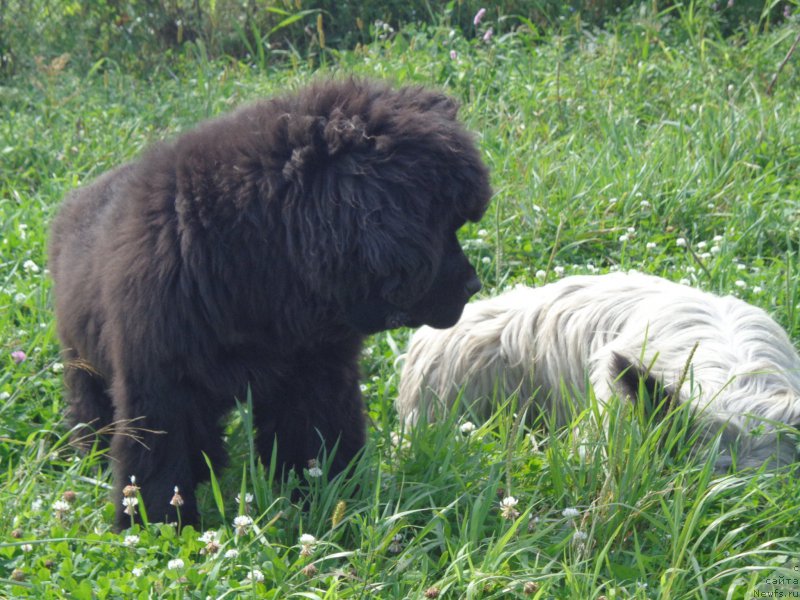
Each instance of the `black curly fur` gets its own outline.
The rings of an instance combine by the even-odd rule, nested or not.
[[[194,486],[209,476],[202,452],[217,466],[224,462],[220,419],[251,390],[261,458],[268,462],[276,437],[279,465],[300,470],[324,448],[329,451],[338,443],[331,470],[339,473],[364,445],[363,407],[359,389],[358,359],[364,335],[403,325],[448,327],[456,322],[466,301],[481,285],[457,242],[456,232],[467,220],[478,221],[491,198],[487,172],[471,137],[456,120],[457,104],[445,95],[418,87],[394,89],[382,83],[353,80],[319,82],[297,94],[263,101],[205,123],[170,142],[156,145],[139,160],[105,174],[67,198],[52,228],[50,259],[59,332],[68,363],[65,375],[72,422],[113,428],[110,451],[114,466],[118,528],[130,523],[121,504],[123,486],[135,475],[151,520],[176,520],[169,501],[177,484],[185,500],[180,519],[185,523],[198,522]]]

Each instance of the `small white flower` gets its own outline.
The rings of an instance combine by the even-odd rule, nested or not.
[[[588,538],[588,534],[580,530],[576,530],[573,535],[573,541],[577,543],[581,543],[585,542]]]
[[[706,249],[708,245],[707,242],[703,241],[701,241],[697,243],[696,247],[698,250],[702,250]]]
[[[124,538],[124,543],[125,545],[130,547],[135,546],[139,543],[140,539],[138,535],[129,535]]]
[[[642,200],[640,203],[640,207],[645,209],[650,207],[651,206],[650,202],[646,200]]]
[[[512,496],[508,496],[503,499],[500,504],[501,510],[501,516],[508,520],[512,520],[517,518],[520,513],[515,508],[519,501]]]
[[[31,504],[31,510],[35,512],[36,512],[40,511],[43,505],[43,501],[41,497],[37,497]],[[11,396],[6,396],[6,398],[4,398],[0,397],[0,399],[6,399]],[[5,395],[8,392],[4,392]]]
[[[636,232],[635,227],[628,227],[627,229],[627,233],[630,235],[635,235]]]
[[[676,245],[679,247],[685,247],[687,246],[687,242],[685,238],[681,237],[680,237],[676,239]]]
[[[56,362],[52,364],[51,369],[54,373],[59,373],[63,372],[64,368],[64,364],[60,362]]]
[[[713,242],[716,244],[720,244],[724,239],[724,237],[720,235],[715,235],[713,238]]]
[[[573,519],[579,517],[581,513],[577,508],[567,507],[562,512],[562,516],[569,519]]]
[[[127,497],[123,497],[122,503],[125,508],[123,512],[128,515],[132,516],[136,514],[136,507],[138,504],[138,498],[134,496]]]
[[[546,271],[540,269],[536,271],[535,276],[538,279],[544,279],[546,276]]]
[[[245,583],[260,583],[264,582],[265,578],[264,574],[259,569],[252,569],[248,574],[245,579]]]
[[[388,547],[388,552],[395,554],[399,554],[403,548],[402,543],[403,539],[402,535],[398,534],[392,538],[392,541]]]
[[[309,477],[315,478],[319,478],[323,475],[323,471],[319,466],[317,459],[310,459],[308,462],[308,473]]]
[[[131,570],[131,574],[135,577],[141,577],[144,573],[144,569],[140,567],[135,567]]]
[[[680,284],[685,285],[691,285],[691,281],[687,278],[682,278],[679,282]]]
[[[59,518],[63,518],[70,511],[71,507],[69,503],[63,500],[56,500],[52,506],[55,516]]]
[[[760,286],[754,286],[752,289],[752,293],[756,295],[761,294],[763,290],[762,289]]]
[[[480,229],[477,234],[478,234],[479,237],[484,237],[488,235],[488,231],[485,229]]]
[[[238,558],[239,554],[238,550],[234,548],[231,548],[225,552],[224,557],[227,559],[234,559]]]
[[[564,275],[565,271],[564,267],[560,265],[553,267],[553,270],[556,275],[560,277]]]
[[[20,545],[21,550],[25,553],[30,553],[33,549],[33,545],[28,543],[27,543]]]
[[[317,541],[313,535],[309,534],[304,534],[300,536],[299,543],[300,541],[301,549],[300,556],[310,556],[313,552],[313,547]]]
[[[247,531],[253,524],[253,520],[250,516],[246,515],[240,515],[234,518],[233,523],[237,535],[244,535]]]
[[[249,505],[250,503],[251,505],[254,500],[254,495],[251,493],[247,492],[244,496],[244,504]],[[242,504],[242,500],[241,499],[240,494],[237,494],[235,498],[236,503],[238,504]]]
[[[735,286],[741,289],[743,289],[747,287],[747,283],[742,280],[736,280],[734,283]]]
[[[704,252],[699,255],[700,257],[701,258],[705,260],[710,259],[712,255],[711,254],[710,252]]]
[[[710,250],[710,254],[715,255],[719,254],[721,252],[721,248],[722,247],[714,245]]]
[[[484,264],[490,264],[491,262],[491,261],[490,257],[486,256],[482,258],[481,261]]]
[[[473,422],[467,421],[462,424],[461,423],[460,429],[461,433],[468,435],[474,432],[476,428],[476,426],[472,423]]]
[[[23,264],[23,268],[26,272],[33,273],[38,273],[40,270],[39,266],[32,260],[26,260]]]
[[[176,570],[184,568],[185,564],[183,560],[179,558],[168,561],[167,568],[169,569]]]
[[[218,531],[212,530],[206,530],[198,539],[199,542],[206,543],[214,542],[218,541],[219,535]]]
[[[652,250],[656,248],[657,246],[658,245],[654,242],[648,242],[646,245],[646,249],[648,250]]]

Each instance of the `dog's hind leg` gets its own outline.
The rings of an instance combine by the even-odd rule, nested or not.
[[[73,443],[82,449],[89,449],[96,440],[102,448],[108,447],[110,440],[110,429],[114,416],[112,403],[107,391],[108,385],[102,375],[94,370],[90,364],[82,360],[73,350],[66,350],[64,379],[68,404],[67,421],[73,429],[71,434]]]

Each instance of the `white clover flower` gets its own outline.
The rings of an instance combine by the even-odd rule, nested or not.
[[[254,500],[254,496],[252,493],[246,492],[244,496],[244,504],[249,505],[250,503],[251,505]],[[237,494],[235,498],[235,500],[237,504],[241,504],[242,502],[241,495]]]
[[[763,289],[759,286],[754,286],[751,291],[752,291],[753,294],[758,295],[762,293]]]
[[[263,572],[257,569],[252,569],[248,574],[245,579],[245,583],[260,583],[264,582],[265,578]]]
[[[630,239],[628,234],[623,234],[619,236],[618,241],[622,243],[628,242],[629,240]]]
[[[679,247],[685,247],[687,246],[687,242],[685,238],[681,237],[680,237],[676,239],[676,245]]]
[[[538,279],[543,279],[545,278],[547,274],[546,271],[540,269],[536,271],[535,276]]]
[[[308,462],[308,473],[309,477],[315,478],[319,478],[323,475],[323,471],[319,466],[317,459],[310,459]]]
[[[203,543],[207,543],[211,542],[218,541],[219,535],[218,531],[212,530],[207,530],[197,540]]]
[[[317,541],[313,535],[309,534],[304,534],[299,537],[299,542],[301,546],[300,556],[310,556],[313,552],[313,547]]]
[[[649,201],[645,200],[642,200],[640,203],[640,207],[645,209],[650,208],[651,205]]]
[[[588,534],[580,530],[576,530],[573,535],[573,541],[577,543],[582,543],[588,540]]]
[[[14,297],[14,302],[18,304],[21,304],[25,302],[27,298],[25,294],[23,293],[16,293]]]
[[[564,267],[560,265],[553,267],[553,270],[556,275],[560,277],[564,275],[565,271]]]
[[[477,234],[480,237],[484,237],[488,235],[488,231],[485,229],[480,229]]]
[[[696,244],[696,248],[699,250],[703,250],[707,248],[708,246],[707,242],[703,241],[701,241]]]
[[[214,530],[207,530],[197,540],[205,544],[205,547],[199,552],[202,554],[215,554],[221,547],[219,540],[219,533]]]
[[[712,256],[710,252],[704,252],[699,255],[700,257],[701,258],[705,260],[712,258],[710,257]]]
[[[238,550],[234,548],[231,548],[225,552],[224,557],[227,559],[234,559],[238,558],[239,554]]]
[[[402,544],[403,540],[403,536],[397,533],[392,539],[391,543],[388,547],[388,552],[395,554],[399,554],[403,548]]]
[[[129,535],[124,538],[124,545],[128,546],[130,547],[135,546],[139,543],[140,539],[138,535]]]
[[[140,567],[135,567],[131,570],[131,574],[135,577],[141,577],[144,573],[144,569]]]
[[[33,549],[33,545],[29,543],[25,543],[20,546],[21,549],[23,553],[28,553],[32,551]]]
[[[133,516],[136,514],[136,507],[138,504],[138,499],[134,496],[127,497],[123,497],[122,503],[125,508],[123,512],[128,515]]]
[[[67,502],[63,500],[57,500],[52,504],[52,508],[56,517],[61,518],[65,517],[71,510],[71,505]]]
[[[656,248],[657,246],[658,245],[654,242],[648,242],[646,245],[646,249],[648,250],[652,250]]]
[[[567,507],[562,512],[562,516],[569,519],[573,519],[579,517],[581,513],[577,508]]]
[[[168,561],[167,567],[168,569],[177,570],[184,568],[185,564],[183,560],[179,558]]]
[[[40,270],[39,266],[32,260],[28,259],[23,264],[23,268],[26,272],[33,273],[38,273]]]
[[[509,520],[513,520],[517,518],[520,513],[515,508],[519,501],[512,496],[508,496],[503,499],[500,504],[501,510],[501,516],[505,519]]]
[[[719,254],[721,251],[721,247],[719,246],[712,246],[712,248],[710,250],[710,254],[715,255]]]
[[[31,510],[35,512],[40,511],[43,505],[43,501],[41,497],[36,497],[31,504]],[[4,400],[11,396],[7,395],[4,399],[1,394],[0,394],[0,399]],[[2,394],[8,394],[6,391]]]
[[[51,369],[54,373],[59,373],[63,372],[64,368],[64,364],[60,362],[56,362],[52,364]]]
[[[721,235],[715,235],[712,241],[716,244],[720,244],[724,239],[725,238]]]
[[[481,261],[484,264],[490,264],[491,262],[491,258],[487,256],[486,256],[482,258]]]
[[[627,228],[627,233],[632,236],[635,235],[636,231],[635,227],[631,227],[633,226]]]
[[[742,280],[736,280],[734,283],[735,286],[741,289],[743,289],[747,287],[747,283]]]
[[[460,429],[461,433],[468,435],[474,432],[476,428],[476,426],[472,423],[473,422],[467,421],[462,424],[461,423]]]
[[[233,523],[237,535],[244,535],[253,524],[253,520],[250,516],[246,515],[240,515],[234,518]]]
[[[175,485],[174,489],[174,493],[169,503],[171,505],[177,508],[179,508],[184,505],[184,501],[179,491],[179,487]]]

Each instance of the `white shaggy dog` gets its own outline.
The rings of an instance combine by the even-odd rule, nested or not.
[[[797,460],[797,447],[789,435],[779,433],[781,424],[800,425],[800,358],[784,330],[762,310],[733,297],[720,297],[649,275],[617,273],[597,276],[573,276],[539,288],[518,287],[500,296],[468,305],[457,325],[444,331],[423,327],[412,338],[403,369],[397,405],[399,415],[409,426],[416,423],[423,411],[431,421],[463,392],[461,402],[482,417],[491,413],[493,397],[502,401],[517,391],[521,401],[533,397],[538,409],[547,409],[563,424],[565,417],[563,389],[578,398],[585,396],[587,379],[602,406],[614,394],[635,399],[641,376],[652,389],[657,380],[677,402],[690,402],[706,433],[722,432],[718,470],[730,466],[735,455],[737,468],[785,464]]]

